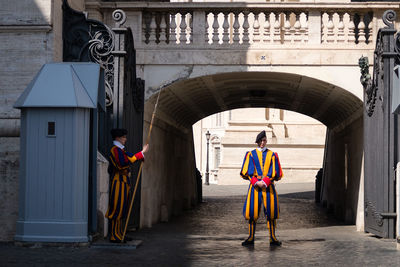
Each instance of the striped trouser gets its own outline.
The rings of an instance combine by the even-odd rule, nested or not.
[[[248,241],[254,240],[254,236],[256,225],[260,211],[262,205],[264,209],[264,214],[267,220],[267,226],[269,230],[270,236],[270,241],[276,241],[275,231],[276,227],[276,221],[279,217],[279,205],[278,196],[273,183],[269,187],[260,189],[260,188],[250,185],[248,191],[245,203],[244,202],[243,213],[245,219],[249,221],[249,234]]]
[[[243,215],[246,220],[252,220],[257,221],[261,207],[262,205],[264,208],[264,212],[265,216],[269,219],[279,219],[279,204],[278,197],[277,193],[273,184],[272,183],[269,187],[260,189],[260,188],[250,185],[248,191],[247,195],[246,200],[243,207]]]
[[[128,194],[130,187],[127,183],[121,181],[115,177],[114,177],[111,188],[109,201],[109,205],[108,210],[105,216],[109,219],[111,223],[110,236],[110,240],[116,240],[121,241],[123,234],[123,228],[122,221],[126,216],[128,205]]]

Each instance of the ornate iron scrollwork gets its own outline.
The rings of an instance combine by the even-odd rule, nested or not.
[[[366,201],[365,204],[365,214],[367,217],[370,213],[374,219],[377,225],[381,227],[383,224],[383,218],[379,212],[378,213],[375,207],[371,201]]]
[[[378,39],[376,44],[376,48],[374,54],[374,71],[372,80],[369,72],[369,62],[367,57],[361,57],[359,60],[359,65],[361,73],[360,81],[364,88],[364,91],[366,95],[366,100],[365,105],[366,111],[368,116],[372,116],[375,106],[377,96],[378,86],[379,79],[383,79],[383,63],[382,58],[383,60],[382,54],[383,52],[382,39],[380,34],[378,34]]]
[[[117,29],[118,28],[124,24],[126,20],[126,15],[124,11],[120,9],[118,9],[114,11],[113,10],[112,17],[116,24]]]
[[[376,45],[374,53],[374,69],[373,78],[369,73],[369,63],[367,57],[362,57],[359,59],[359,63],[361,74],[360,81],[364,88],[364,91],[366,95],[366,100],[365,104],[366,110],[368,116],[372,116],[375,108],[378,90],[380,81],[383,79],[384,72],[383,67],[383,55],[384,51],[382,29],[378,33],[377,38]],[[387,27],[383,29],[394,29],[394,22],[396,18],[396,13],[391,10],[386,10],[383,15],[383,21]],[[397,35],[396,41],[396,45],[395,50],[400,52],[400,37]]]
[[[384,13],[382,18],[385,25],[390,29],[394,29],[394,23],[396,19],[397,16],[395,11],[391,10],[386,10]]]
[[[92,62],[98,63],[104,70],[106,94],[106,105],[110,107],[113,103],[114,73],[114,55],[111,53],[114,51],[115,45],[114,41],[115,39],[114,32],[106,25],[96,20],[88,19],[85,13],[76,11],[70,7],[67,0],[63,0],[63,61]],[[113,18],[120,26],[125,20],[125,13],[121,10],[116,10],[113,14]]]

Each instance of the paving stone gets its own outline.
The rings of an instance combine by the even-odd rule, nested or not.
[[[15,246],[11,243],[4,243],[0,245],[1,266],[107,266],[114,265],[151,266],[264,266],[268,265],[283,266],[400,266],[400,252],[396,248],[396,240],[381,239],[367,233],[357,232],[354,225],[346,225],[333,218],[313,202],[313,193],[310,187],[300,188],[305,185],[292,186],[293,190],[280,189],[281,217],[278,221],[277,236],[283,242],[282,247],[270,247],[264,218],[259,220],[256,231],[256,241],[254,247],[242,247],[241,243],[247,236],[247,223],[241,215],[245,192],[241,193],[241,189],[216,186],[205,189],[204,203],[180,216],[173,218],[167,223],[160,223],[151,228],[129,233],[129,237],[143,241],[137,249],[116,248],[108,246],[105,240],[96,242],[104,244],[101,249],[94,244],[90,247],[25,247]],[[218,195],[217,191],[224,191],[224,196]],[[229,189],[232,193],[228,194]]]

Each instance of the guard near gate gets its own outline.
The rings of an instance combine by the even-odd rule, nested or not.
[[[276,220],[279,216],[279,205],[278,196],[273,182],[281,179],[283,175],[279,159],[277,154],[266,148],[267,140],[265,130],[257,134],[256,141],[258,148],[246,153],[240,174],[242,178],[250,181],[250,183],[246,199],[243,209],[243,215],[249,222],[249,237],[241,244],[244,246],[249,246],[254,245],[256,223],[259,216],[261,205],[263,205],[270,236],[270,246],[280,246],[281,242],[277,239],[275,234]]]
[[[135,161],[144,159],[144,154],[148,149],[148,143],[144,146],[142,151],[135,154],[125,151],[125,144],[127,140],[127,129],[112,129],[111,132],[114,146],[110,149],[109,164],[109,172],[111,180],[111,186],[108,211],[105,216],[111,221],[110,242],[119,243],[124,240],[131,241],[126,236],[123,240],[123,229],[122,221],[127,215],[129,203],[128,202],[128,195],[131,185],[130,178],[129,165]]]

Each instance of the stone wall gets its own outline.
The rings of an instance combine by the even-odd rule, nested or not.
[[[19,138],[12,137],[14,138],[0,138],[0,159],[1,157],[0,166],[0,211],[2,215],[0,218],[0,223],[2,226],[0,230],[0,241],[8,241],[13,239],[15,233],[16,221],[18,217],[18,180],[19,158]]]
[[[183,210],[188,209],[197,204],[197,194],[195,164],[192,129],[179,127],[172,122],[166,122],[156,117],[153,126],[150,138],[150,149],[146,154],[143,169],[141,192],[140,227],[150,227],[155,223],[162,221],[167,221],[171,216],[180,214]],[[146,140],[149,127],[154,106],[148,101],[145,106],[144,140]]]
[[[334,213],[336,217],[343,219],[346,223],[355,224],[362,229],[363,220],[359,220],[363,217],[363,197],[364,193],[363,188],[363,122],[361,117],[345,128],[341,130],[329,130],[327,137],[327,149],[324,162],[323,187],[322,190],[322,204],[327,207],[329,211]]]

